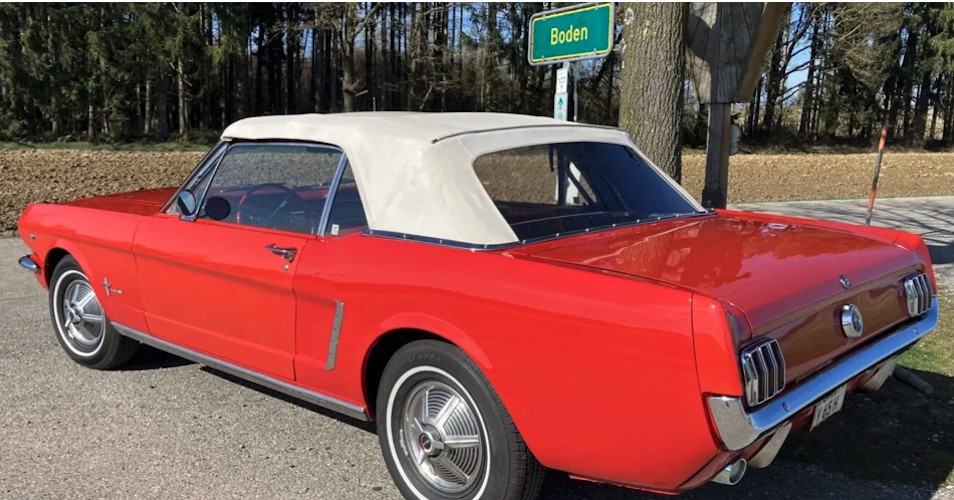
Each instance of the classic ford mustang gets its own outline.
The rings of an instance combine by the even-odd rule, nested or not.
[[[726,210],[705,210],[641,154],[625,131],[536,117],[483,113],[357,113],[250,118],[235,122],[179,189],[149,190],[28,207],[19,220],[20,235],[33,252],[19,260],[47,289],[55,337],[73,361],[99,370],[119,367],[144,343],[357,419],[376,421],[385,462],[402,494],[411,499],[516,499],[536,496],[547,467],[567,472],[574,477],[674,494],[712,481],[735,485],[750,468],[768,467],[791,431],[820,424],[839,410],[851,391],[878,389],[892,372],[900,354],[933,329],[938,319],[935,278],[924,241],[906,232]]]

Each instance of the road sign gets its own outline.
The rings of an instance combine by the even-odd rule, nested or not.
[[[601,57],[612,51],[614,35],[614,3],[585,4],[537,13],[530,19],[530,38],[528,58],[531,65],[540,65]]]
[[[567,92],[558,92],[554,94],[554,118],[558,120],[568,120],[567,113],[569,100]]]
[[[568,77],[569,69],[566,67],[562,67],[556,69],[556,93],[566,93],[568,85]]]

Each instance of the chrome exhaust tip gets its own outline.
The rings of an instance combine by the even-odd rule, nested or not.
[[[726,485],[736,485],[743,477],[747,469],[747,464],[746,460],[741,458],[726,467],[710,480],[713,482]]]

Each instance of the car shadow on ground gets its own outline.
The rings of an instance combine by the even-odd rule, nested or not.
[[[776,461],[766,469],[750,470],[739,484],[733,487],[714,484],[707,484],[680,497],[690,499],[720,499],[765,498],[769,491],[773,499],[850,498],[869,500],[928,499],[944,484],[954,468],[954,378],[927,372],[914,371],[936,388],[933,395],[924,395],[894,379],[888,381],[880,392],[850,395],[841,413],[811,432],[804,430],[793,435],[786,443]],[[667,496],[572,480],[566,474],[550,471],[541,498],[560,500],[591,498],[618,500],[662,500]]]
[[[137,352],[130,361],[118,369],[121,371],[130,371],[149,370],[163,368],[169,368],[193,364],[192,362],[169,353],[156,349],[142,343]]]
[[[207,366],[202,366],[202,370],[261,393],[287,402],[319,414],[325,417],[331,418],[364,431],[372,433],[376,433],[376,427],[374,423],[358,420],[319,406],[273,390],[234,376]]]
[[[749,471],[740,483],[733,487],[709,483],[680,497],[690,499],[716,499],[761,498],[770,490],[774,499],[792,499],[834,497],[870,500],[905,498],[927,500],[944,485],[954,469],[954,378],[929,372],[911,370],[934,386],[934,394],[925,395],[894,379],[890,379],[881,390],[873,393],[857,393],[847,397],[843,411],[812,432],[804,430],[789,438],[774,464],[765,469]],[[540,498],[559,500],[594,498],[617,500],[643,500],[668,498],[662,495],[572,479],[565,473],[550,470]],[[375,424],[354,419],[205,366],[201,370],[263,394],[274,397],[369,433],[376,433]],[[189,365],[193,362],[144,346],[125,370],[144,370]]]
[[[225,379],[231,382],[261,393],[287,402],[322,415],[342,422],[368,432],[375,433],[376,429],[374,424],[357,420],[279,392],[207,366],[201,366],[200,369],[205,372]],[[191,361],[146,345],[142,344],[138,351],[130,361],[117,370],[124,371],[132,371],[179,367],[196,364]]]

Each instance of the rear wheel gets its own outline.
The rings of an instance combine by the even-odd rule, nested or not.
[[[50,312],[57,340],[69,357],[78,363],[95,369],[109,369],[114,368],[128,361],[137,350],[139,343],[121,335],[110,324],[92,285],[84,272],[72,257],[66,256],[56,265],[52,276],[49,297]]]
[[[528,450],[505,408],[478,367],[455,346],[434,340],[422,340],[404,346],[390,360],[382,377],[377,400],[379,438],[388,468],[403,495],[410,499],[442,500],[447,499],[528,499],[536,497],[542,483],[545,470]]]

